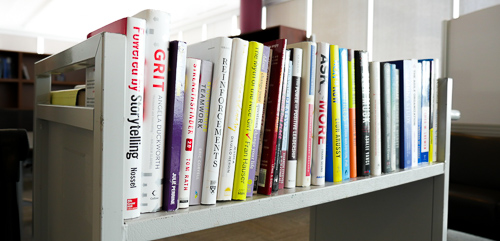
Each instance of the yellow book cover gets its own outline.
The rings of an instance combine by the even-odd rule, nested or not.
[[[243,98],[240,127],[236,161],[232,200],[245,200],[247,190],[249,166],[251,157],[252,141],[255,125],[257,94],[259,86],[261,64],[262,62],[263,44],[253,41],[249,43],[249,47],[245,80],[245,86]]]
[[[77,106],[85,106],[85,88],[74,88],[76,89],[71,89],[55,91],[51,91],[51,104],[56,105]]]
[[[332,95],[330,101],[331,99],[332,111],[332,137],[333,171],[333,178],[334,182],[342,182],[342,149],[341,126],[341,119],[340,86],[339,63],[339,50],[338,45],[330,45],[330,63],[331,72],[330,70],[331,84],[331,91]]]

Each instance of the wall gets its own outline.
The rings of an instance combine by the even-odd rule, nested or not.
[[[23,52],[37,53],[37,37],[23,35],[19,35],[8,33],[0,33],[0,50],[7,50]],[[45,54],[54,54],[64,50],[78,43],[79,42],[73,41],[62,40],[50,39],[44,39],[44,43],[43,46]]]

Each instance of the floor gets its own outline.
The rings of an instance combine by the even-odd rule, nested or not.
[[[297,210],[270,216],[262,218],[224,226],[163,239],[160,241],[192,241],[196,240],[213,241],[251,240],[260,241],[282,241],[280,240],[294,241],[309,240],[309,208],[305,208]],[[23,216],[22,241],[32,241],[32,179],[31,168],[27,167],[23,170],[23,175],[22,216]],[[490,240],[453,230],[448,230],[448,241],[488,241]]]

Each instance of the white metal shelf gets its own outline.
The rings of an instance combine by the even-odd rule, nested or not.
[[[429,165],[400,171],[375,177],[368,177],[354,178],[349,181],[338,183],[326,182],[326,186],[297,187],[293,189],[285,189],[268,196],[258,194],[244,201],[221,202],[214,205],[191,206],[187,209],[178,210],[174,212],[162,212],[143,214],[138,218],[125,221],[125,229],[129,240],[147,240],[163,238],[192,232],[253,219],[339,200],[385,189],[441,175],[445,172],[445,163],[437,163]]]

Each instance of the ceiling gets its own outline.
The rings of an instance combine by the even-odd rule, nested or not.
[[[171,28],[177,28],[207,19],[225,13],[239,9],[240,0],[119,0],[86,0],[82,1],[68,0],[0,0],[0,33],[9,34],[33,36],[73,41],[80,41],[85,39],[88,33],[104,25],[126,16],[131,16],[145,9],[153,8],[171,13]]]

